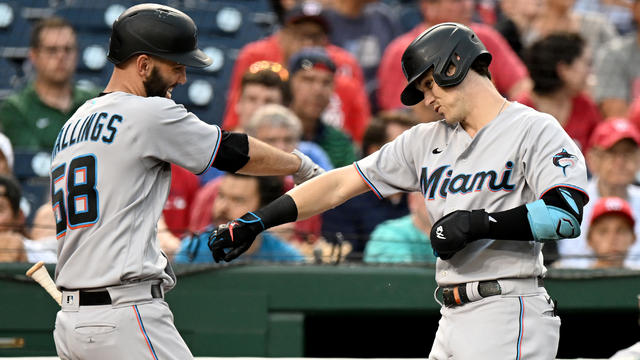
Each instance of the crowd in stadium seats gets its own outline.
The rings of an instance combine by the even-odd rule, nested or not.
[[[213,60],[211,67],[187,70],[188,82],[173,91],[172,98],[204,121],[230,131],[241,131],[285,151],[300,150],[326,170],[349,165],[394,140],[401,132],[420,123],[440,120],[438,113],[423,104],[405,108],[399,99],[406,82],[401,64],[402,53],[415,37],[434,24],[453,21],[470,26],[492,54],[491,79],[504,97],[553,115],[584,152],[590,176],[588,191],[591,201],[585,206],[581,237],[545,245],[545,261],[549,266],[576,268],[617,267],[640,268],[640,220],[640,123],[640,0],[235,0],[157,0],[190,14],[199,27],[199,45]],[[97,96],[105,86],[113,65],[107,59],[110,25],[133,1],[85,0],[0,0],[0,261],[56,261],[56,214],[49,203],[49,155],[64,122],[87,100]],[[435,263],[428,236],[431,225],[420,194],[400,194],[381,200],[367,192],[322,215],[267,231],[239,261],[312,262],[361,261],[373,263]],[[260,207],[294,186],[291,177],[257,178],[224,173],[213,169],[200,177],[172,164],[172,183],[158,230],[158,240],[169,257],[179,263],[212,262],[206,238],[213,227]]]

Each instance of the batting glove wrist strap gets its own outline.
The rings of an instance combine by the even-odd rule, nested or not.
[[[306,155],[296,149],[292,153],[297,156],[301,159],[301,164],[297,172],[293,174],[294,181],[296,185],[298,185],[310,179],[320,175],[325,172],[320,166],[315,163]]]
[[[432,227],[430,237],[431,243],[435,254],[444,260],[448,260],[465,247],[467,243],[484,237],[488,234],[490,230],[488,213],[483,210],[474,210],[472,211],[460,210],[451,213],[438,220]]]

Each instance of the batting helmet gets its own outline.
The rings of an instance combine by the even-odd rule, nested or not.
[[[416,83],[429,69],[433,68],[433,76],[436,83],[441,87],[448,87],[457,85],[462,82],[474,61],[482,56],[488,65],[491,61],[492,57],[475,33],[467,26],[456,23],[443,23],[431,27],[419,35],[407,48],[403,54],[401,63],[403,71],[408,83],[401,95],[402,104],[412,106],[423,100],[424,96],[422,92],[416,88]],[[447,71],[451,65],[455,65],[456,72],[448,76]]]
[[[113,24],[109,47],[108,59],[115,64],[120,64],[134,55],[141,54],[150,54],[188,66],[202,68],[211,65],[212,61],[206,54],[197,47],[197,28],[193,20],[183,12],[167,6],[156,4],[139,4],[131,7],[122,13]]]

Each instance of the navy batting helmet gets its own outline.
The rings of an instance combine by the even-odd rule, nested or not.
[[[474,61],[479,57],[483,57],[487,65],[491,62],[492,57],[475,33],[467,26],[456,23],[442,23],[431,27],[419,35],[407,48],[403,54],[401,62],[404,74],[409,82],[401,94],[401,100],[403,104],[409,106],[414,105],[423,100],[424,96],[422,92],[416,88],[416,83],[429,69],[433,68],[433,76],[436,83],[441,87],[455,86],[462,82]],[[455,65],[456,72],[448,76],[447,71],[451,65]]]
[[[115,64],[120,64],[134,55],[141,54],[150,54],[188,66],[202,68],[211,65],[212,61],[206,54],[197,47],[197,28],[194,22],[189,16],[178,10],[167,6],[156,4],[139,4],[131,7],[122,13],[113,24],[109,47],[108,59]]]

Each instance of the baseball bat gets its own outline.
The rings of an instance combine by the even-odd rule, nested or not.
[[[32,266],[26,273],[26,275],[32,278],[41,285],[58,304],[61,305],[62,294],[57,288],[46,268],[43,261],[39,261],[39,262]]]

